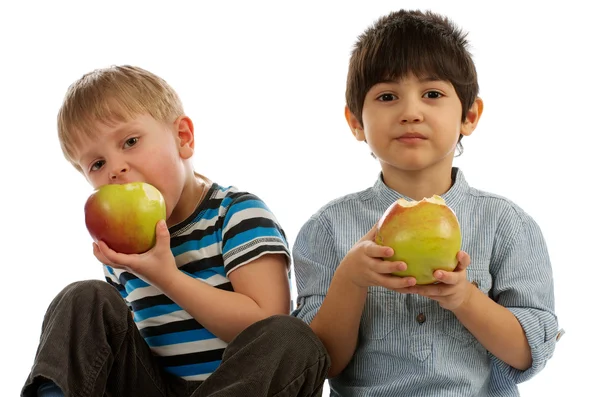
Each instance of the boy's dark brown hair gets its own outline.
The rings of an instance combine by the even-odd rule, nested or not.
[[[347,107],[362,125],[362,111],[366,95],[370,88],[378,83],[400,79],[412,73],[419,77],[431,77],[450,82],[456,91],[462,106],[462,120],[465,121],[467,113],[477,97],[479,89],[476,69],[469,51],[465,33],[446,17],[429,11],[424,12],[417,10],[400,10],[379,18],[375,23],[359,36],[351,55],[347,77],[346,96]],[[459,151],[462,149],[459,138]]]

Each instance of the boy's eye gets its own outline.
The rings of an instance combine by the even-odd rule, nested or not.
[[[389,93],[387,93],[380,95],[377,99],[380,101],[392,101],[398,98],[394,95]]]
[[[101,160],[99,161],[95,161],[97,162],[93,163],[90,169],[91,171],[95,171],[100,169],[103,166],[104,162],[105,161]]]
[[[428,99],[437,99],[442,97],[442,95],[440,92],[436,91],[428,91],[424,96]]]
[[[138,143],[139,138],[135,137],[133,137],[126,140],[124,145],[125,147],[129,147],[133,146]]]

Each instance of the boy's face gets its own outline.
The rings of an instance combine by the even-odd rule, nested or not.
[[[451,82],[428,79],[420,79],[412,74],[400,80],[376,84],[366,94],[362,115],[363,125],[346,108],[346,116],[356,138],[361,141],[366,141],[381,163],[383,170],[418,171],[441,165],[451,166],[455,149],[460,135],[470,135],[474,129],[482,109],[482,101],[478,98],[467,117],[467,121],[463,123],[461,119],[462,105]]]
[[[186,121],[178,119],[173,125],[167,125],[146,114],[136,117],[126,122],[117,122],[110,126],[100,123],[96,124],[96,133],[93,139],[83,138],[77,149],[78,162],[86,178],[94,188],[109,184],[120,184],[132,182],[145,182],[154,185],[163,195],[165,199],[168,219],[180,200],[186,177],[184,160],[191,157],[193,150],[193,131],[184,129]]]

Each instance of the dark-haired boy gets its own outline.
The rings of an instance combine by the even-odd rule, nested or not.
[[[462,171],[453,166],[453,157],[460,140],[474,131],[484,108],[478,93],[477,72],[467,48],[466,35],[445,17],[429,12],[400,10],[383,17],[359,37],[351,57],[347,82],[345,117],[357,141],[365,141],[382,166],[374,187],[330,201],[308,220],[299,233],[293,251],[298,291],[298,307],[294,314],[308,323],[326,346],[332,363],[329,373],[332,396],[518,396],[517,384],[539,373],[553,353],[558,333],[551,264],[542,234],[535,220],[508,199],[469,187]],[[415,278],[391,276],[391,272],[406,269],[406,263],[385,261],[394,250],[374,243],[375,223],[396,199],[417,200],[439,194],[456,213],[462,228],[462,249],[457,256],[459,264],[454,272],[435,270],[436,285],[416,285]]]

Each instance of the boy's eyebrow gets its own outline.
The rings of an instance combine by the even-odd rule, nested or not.
[[[77,163],[83,166],[84,165],[83,163],[87,162],[88,157],[92,157],[91,154],[93,151],[94,150],[90,150],[78,156]]]
[[[138,127],[138,123],[134,122],[126,122],[108,134],[108,138],[111,139],[124,135],[124,133],[130,133]],[[91,156],[94,151],[93,145],[92,148],[88,151],[79,156],[78,162],[81,164],[81,162]]]
[[[439,82],[444,80],[434,76],[423,76],[419,78],[419,82],[425,83],[428,82]]]

